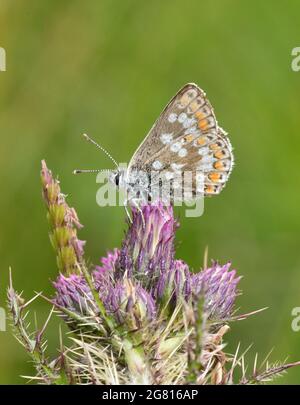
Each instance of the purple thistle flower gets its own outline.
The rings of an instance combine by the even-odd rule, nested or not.
[[[162,202],[146,205],[141,208],[141,212],[133,207],[133,222],[130,226],[122,246],[120,257],[120,271],[124,274],[125,270],[129,277],[140,275],[155,276],[169,270],[174,259],[174,243],[175,231],[178,225],[176,220],[174,219],[172,206],[165,207]]]
[[[111,287],[104,302],[109,313],[113,314],[118,323],[128,325],[130,329],[137,329],[155,319],[156,311],[155,303],[151,294],[139,285],[134,285],[130,279],[124,278],[126,279],[118,281],[114,287]]]
[[[115,282],[115,278],[116,270],[119,264],[120,250],[115,248],[112,252],[108,252],[106,257],[101,258],[101,265],[95,266],[95,270],[93,272],[93,278],[96,290],[99,291],[101,297],[104,298],[107,294],[109,288],[113,286]]]
[[[108,252],[106,257],[101,258],[101,266],[96,266],[96,270],[101,273],[102,272],[114,272],[119,259],[120,254],[120,250],[116,248],[112,251],[110,251]]]
[[[89,287],[86,282],[83,276],[79,275],[73,274],[68,277],[60,274],[57,279],[53,284],[56,290],[56,294],[53,300],[53,303],[72,311],[87,315],[91,310],[95,311],[96,307],[94,303],[93,297]]]
[[[101,265],[95,266],[89,271],[84,263],[83,250],[84,242],[77,239],[77,229],[81,227],[75,210],[67,205],[58,182],[54,178],[43,161],[41,171],[43,194],[48,210],[48,217],[51,228],[50,239],[56,251],[60,274],[53,283],[56,293],[51,302],[55,304],[73,332],[72,346],[68,347],[61,346],[57,359],[49,360],[45,350],[44,332],[53,312],[52,310],[42,328],[34,332],[29,330],[26,319],[28,306],[39,294],[27,302],[14,290],[10,274],[10,286],[8,290],[8,302],[17,338],[32,358],[37,372],[35,377],[38,381],[48,384],[98,384],[102,385],[123,384],[170,385],[174,384],[221,385],[262,383],[290,368],[300,364],[296,362],[277,366],[267,366],[263,371],[255,366],[252,374],[245,376],[244,355],[240,355],[240,361],[235,361],[238,351],[233,355],[224,354],[224,335],[229,330],[228,321],[236,319],[244,319],[258,311],[232,317],[233,305],[238,294],[237,287],[240,279],[229,263],[222,266],[216,263],[197,274],[190,273],[188,266],[183,261],[174,259],[174,239],[177,226],[172,207],[166,207],[160,202],[142,207],[142,214],[139,209],[133,209],[133,222],[129,227],[121,250],[115,249],[101,260]],[[241,365],[241,373],[234,370]],[[234,375],[241,375],[237,382]],[[213,322],[206,322],[208,317]]]
[[[191,274],[188,267],[186,263],[181,260],[175,260],[172,266],[166,271],[161,274],[158,280],[157,284],[155,288],[155,296],[160,300],[164,302],[170,301],[175,305],[181,298],[188,299],[191,291]]]
[[[231,316],[233,305],[238,294],[237,287],[241,277],[236,277],[236,270],[229,271],[231,263],[228,263],[221,267],[218,263],[213,263],[212,267],[206,269],[197,274],[192,275],[191,280],[191,284],[192,294],[198,296],[202,294],[204,297],[204,308],[210,318],[215,319],[221,319]]]

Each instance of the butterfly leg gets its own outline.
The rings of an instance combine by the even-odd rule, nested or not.
[[[150,198],[150,204],[155,204],[159,199],[155,198],[151,190],[148,194],[148,195]],[[168,218],[165,214],[164,209],[163,211],[159,205],[158,204],[158,208],[161,215],[164,219],[166,222],[168,219]],[[162,201],[164,205],[171,204],[171,202],[167,201],[165,202],[163,197],[160,195],[160,200]],[[158,183],[154,183],[155,186]]]
[[[141,215],[142,219],[143,226],[144,230],[146,226],[145,222],[145,219],[142,211],[140,207],[139,202],[142,200],[138,198],[133,198],[131,199],[130,200],[137,209]]]
[[[128,202],[129,200],[127,199],[125,200],[124,201],[124,207],[125,211],[130,223],[131,223],[132,225],[133,221],[128,209]]]

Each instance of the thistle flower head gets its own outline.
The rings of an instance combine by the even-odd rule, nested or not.
[[[177,223],[173,215],[173,210],[171,206],[164,206],[162,202],[158,202],[153,204],[145,205],[140,210],[133,208],[133,222],[127,233],[121,250],[120,261],[120,268],[130,276],[144,275],[151,278],[151,277],[169,269],[172,263],[174,256],[174,242],[175,230],[177,227]]]
[[[101,258],[101,265],[95,266],[95,270],[93,272],[93,277],[95,288],[99,291],[101,296],[104,297],[107,293],[109,287],[114,285],[116,273],[119,265],[120,250],[115,248],[113,251],[108,252],[107,256]]]
[[[108,252],[106,257],[102,257],[101,260],[101,264],[100,266],[96,266],[96,271],[100,273],[104,273],[109,272],[114,273],[116,267],[119,259],[120,253],[119,249],[116,248],[112,251]]]
[[[124,280],[117,282],[115,286],[111,288],[105,301],[105,305],[109,312],[113,314],[119,324],[126,324],[131,329],[138,329],[155,319],[156,311],[155,303],[151,294],[139,285],[134,285],[130,279],[124,277]]]
[[[83,249],[85,242],[77,238],[77,229],[82,227],[77,216],[75,209],[68,206],[65,200],[65,196],[61,192],[59,182],[58,180],[53,178],[51,171],[47,167],[45,161],[42,161],[41,177],[43,190],[43,195],[48,211],[48,219],[51,227],[50,236],[51,243],[57,254],[57,262],[59,270],[63,273],[66,274],[80,273],[80,265],[83,259],[84,250]]]
[[[92,309],[95,310],[95,306],[92,295],[90,289],[82,275],[72,274],[67,277],[61,274],[56,278],[56,280],[53,284],[56,290],[56,294],[53,300],[54,304],[72,311],[86,315],[90,313]]]
[[[238,294],[237,287],[241,277],[236,277],[236,271],[234,270],[229,271],[231,263],[228,263],[221,267],[218,263],[213,263],[212,267],[206,269],[196,274],[192,275],[191,280],[191,285],[192,293],[198,296],[202,294],[204,298],[204,308],[209,318],[218,319],[228,318],[231,315],[233,306],[236,298]]]
[[[51,227],[50,238],[56,252],[60,274],[53,284],[56,292],[52,301],[73,331],[72,344],[69,348],[61,347],[59,359],[49,360],[45,353],[45,343],[42,338],[53,309],[41,330],[34,333],[28,329],[27,307],[39,294],[27,303],[16,293],[11,284],[8,290],[8,303],[17,337],[31,356],[37,371],[35,378],[49,384],[119,384],[235,384],[234,368],[242,366],[242,377],[238,382],[243,384],[263,382],[291,367],[300,364],[299,362],[270,367],[258,372],[255,361],[254,373],[247,378],[243,355],[225,355],[223,337],[229,330],[228,322],[233,319],[232,310],[237,294],[237,285],[240,279],[234,270],[230,270],[230,263],[223,266],[216,263],[197,274],[192,274],[184,261],[174,259],[174,239],[177,226],[171,206],[166,207],[160,202],[133,210],[133,222],[129,227],[121,250],[116,249],[101,260],[101,265],[88,270],[84,262],[83,253],[84,242],[77,238],[77,230],[81,225],[74,209],[68,206],[57,182],[43,161],[41,174],[44,198]],[[241,315],[238,319],[245,319],[252,313]]]
[[[176,305],[181,299],[188,300],[191,290],[191,274],[188,267],[186,263],[181,260],[175,260],[170,268],[166,271],[161,273],[156,286],[155,291],[155,296],[164,303],[169,302],[172,304]]]

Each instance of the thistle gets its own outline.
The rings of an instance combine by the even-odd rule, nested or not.
[[[247,375],[244,357],[244,353],[239,354],[239,348],[231,355],[224,352],[225,345],[224,336],[230,331],[229,322],[244,319],[260,311],[239,315],[235,313],[236,298],[240,294],[238,287],[241,277],[237,276],[230,263],[222,265],[216,262],[197,273],[192,273],[186,263],[175,258],[175,231],[179,225],[174,216],[172,207],[159,202],[132,210],[133,222],[129,226],[121,247],[109,252],[98,264],[87,267],[84,257],[84,242],[78,239],[77,232],[81,227],[76,211],[68,206],[65,196],[61,191],[59,181],[55,179],[43,161],[41,174],[43,194],[50,226],[50,240],[56,254],[59,273],[53,284],[55,292],[51,298],[44,297],[53,307],[43,327],[35,332],[29,331],[25,320],[28,307],[40,294],[27,302],[15,291],[11,282],[8,291],[8,304],[16,336],[31,357],[36,369],[35,379],[46,384],[248,384],[268,381],[298,363],[267,365],[264,369],[257,367],[256,359],[253,374]],[[66,344],[61,343],[59,356],[51,360],[46,356],[43,336],[49,319],[54,311],[70,327],[71,333]]]

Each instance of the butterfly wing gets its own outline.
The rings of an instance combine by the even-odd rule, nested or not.
[[[228,138],[223,130],[218,126],[213,109],[204,92],[196,84],[186,84],[167,105],[130,161],[128,171],[135,169],[150,172],[155,170],[159,172],[162,179],[164,175],[167,180],[177,177],[179,172],[189,172],[193,174],[193,196],[200,194],[210,195],[219,193],[224,186],[232,169],[233,161],[232,149]],[[202,183],[198,188],[196,178],[198,174],[202,175]]]

